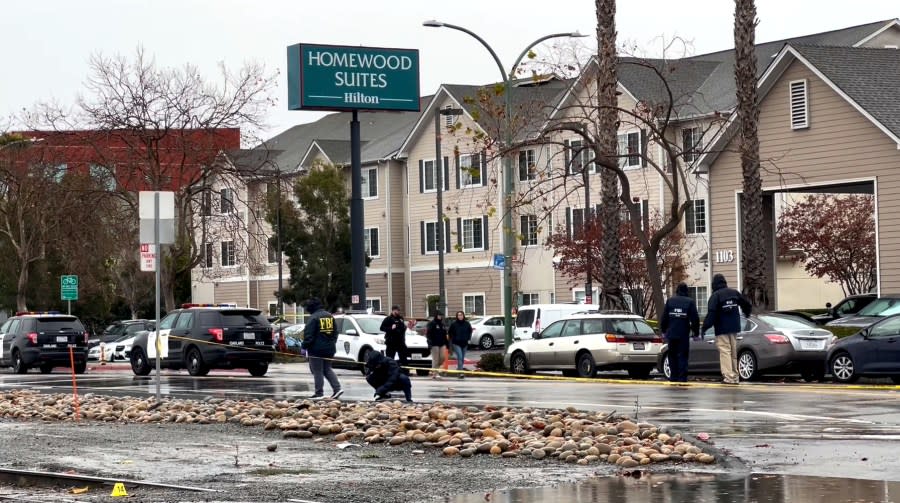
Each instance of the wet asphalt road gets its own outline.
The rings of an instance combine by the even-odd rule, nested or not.
[[[660,381],[628,381],[615,374],[593,382],[569,382],[469,377],[463,381],[452,377],[437,381],[424,377],[413,377],[413,396],[417,402],[444,401],[456,404],[528,406],[546,408],[576,407],[580,409],[611,411],[695,434],[707,433],[715,446],[743,461],[748,471],[900,481],[900,387],[871,385],[849,386],[769,382],[728,386],[706,381],[694,382],[685,387],[674,387]],[[252,378],[244,371],[214,371],[205,378],[192,378],[184,372],[163,371],[159,389],[164,396],[201,399],[209,396],[294,399],[310,396],[312,380],[306,364],[273,364],[266,378]],[[88,374],[78,377],[78,392],[139,396],[153,395],[157,389],[155,378],[136,378],[125,364],[101,367],[91,364]],[[59,368],[54,375],[0,373],[0,387],[36,389],[48,392],[72,392],[71,376]],[[337,371],[345,389],[344,400],[372,400],[372,391],[359,372]]]

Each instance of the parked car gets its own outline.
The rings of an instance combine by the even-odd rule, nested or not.
[[[158,330],[138,333],[128,354],[134,374],[143,376],[150,373],[153,360],[156,356],[156,340],[158,336],[162,350],[161,366],[170,369],[186,368],[191,376],[202,376],[217,368],[246,368],[253,377],[264,376],[273,357],[273,331],[265,317],[256,309],[235,307],[231,305],[184,304],[181,309],[174,310],[161,319]]]
[[[92,360],[112,362],[119,360],[126,360],[127,356],[125,355],[126,343],[129,351],[135,335],[124,335],[111,342],[103,342],[89,348],[88,353],[88,360]]]
[[[384,335],[380,328],[385,316],[368,314],[343,313],[334,315],[335,321],[335,330],[338,334],[337,349],[334,366],[355,369],[364,372],[364,365],[369,354],[373,351],[384,353],[386,349]],[[408,329],[406,333],[406,343],[410,353],[409,366],[416,367],[417,375],[428,375],[431,364],[430,351],[425,337],[418,334],[412,329]]]
[[[900,384],[900,315],[894,315],[883,319],[853,335],[836,341],[829,350],[827,359],[828,369],[834,380],[843,383],[853,383],[863,376],[880,377],[890,377],[895,384]]]
[[[89,335],[79,319],[75,316],[50,313],[21,312],[7,319],[0,328],[0,365],[9,365],[15,373],[23,374],[36,365],[42,373],[50,373],[55,366],[69,367],[74,357],[74,372],[80,374],[86,372],[87,362],[87,344]],[[70,357],[70,348],[74,351]]]
[[[101,343],[110,343],[120,338],[125,335],[133,335],[142,330],[153,330],[154,320],[138,319],[136,320],[127,320],[117,321],[107,326],[103,332],[90,338],[88,344],[90,348]]]
[[[656,365],[657,359],[663,344],[661,337],[640,316],[628,314],[609,314],[595,311],[572,315],[549,324],[544,330],[533,332],[531,338],[513,343],[505,352],[504,363],[516,374],[532,373],[536,370],[561,370],[566,376],[594,377],[598,370],[626,369],[632,378],[647,378]]]
[[[825,324],[837,319],[855,315],[862,309],[874,301],[878,296],[873,293],[847,296],[833,307],[830,303],[826,305],[827,312],[822,314],[815,315],[811,318],[818,324]]]
[[[827,347],[834,338],[833,334],[804,319],[784,314],[767,313],[742,317],[742,330],[738,336],[738,373],[742,380],[752,380],[767,372],[783,371],[800,373],[803,378],[810,381],[824,378]],[[690,345],[688,372],[695,374],[720,372],[719,353],[715,343],[715,335],[712,327],[699,338],[692,338]],[[661,352],[658,367],[663,375],[669,378],[671,374],[667,357],[668,349],[666,345]]]
[[[474,318],[469,320],[472,326],[473,330],[470,340],[470,345],[478,347],[485,350],[489,350],[496,346],[504,344],[505,333],[504,316],[485,316],[480,318]]]
[[[857,312],[855,315],[839,318],[826,324],[826,326],[845,327],[857,328],[861,329],[870,326],[883,318],[897,314],[900,314],[900,295],[885,295],[874,300]]]
[[[599,309],[598,305],[591,305],[571,303],[569,304],[534,304],[518,307],[515,324],[514,340],[526,340],[532,338],[533,332],[538,332],[547,327],[552,323],[566,316],[579,312]]]

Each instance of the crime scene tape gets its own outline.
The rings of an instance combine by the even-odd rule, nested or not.
[[[687,383],[653,380],[620,379],[614,378],[571,377],[551,375],[521,374],[506,372],[494,372],[478,370],[435,369],[429,367],[401,366],[404,370],[436,372],[476,377],[489,377],[521,380],[592,383],[597,384],[618,384],[673,387],[697,387],[720,388],[725,387],[734,388],[734,386],[717,382],[699,381],[691,381]],[[841,384],[806,384],[802,386],[770,386],[766,384],[779,384],[781,383],[744,384],[755,391],[769,389],[781,391],[788,389],[795,390],[799,392],[814,390],[830,391],[855,390],[883,390],[900,391],[900,385],[878,384],[855,385]],[[295,353],[277,351],[273,349],[262,349],[244,346],[235,346],[228,344],[178,336],[168,336],[171,339],[222,347],[238,351],[247,351],[262,352],[300,359],[309,358]],[[361,361],[318,357],[323,360],[337,363],[342,367],[364,367],[365,363]],[[900,394],[894,398],[900,399]]]

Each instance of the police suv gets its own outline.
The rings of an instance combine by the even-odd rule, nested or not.
[[[274,342],[273,330],[266,318],[256,309],[237,307],[233,304],[184,304],[181,309],[174,310],[162,319],[157,330],[137,334],[130,352],[129,358],[134,375],[147,376],[155,365],[158,345],[161,358],[161,367],[171,369],[186,368],[191,376],[204,376],[212,369],[246,368],[252,376],[258,377],[266,375],[269,363],[273,360]]]
[[[56,312],[20,312],[9,318],[0,328],[0,365],[10,365],[15,373],[23,374],[36,365],[42,373],[50,373],[54,367],[61,366],[69,367],[74,360],[74,372],[80,374],[85,372],[87,364],[87,344],[89,335],[85,328],[77,317]]]

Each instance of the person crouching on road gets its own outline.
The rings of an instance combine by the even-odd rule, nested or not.
[[[309,399],[318,400],[324,398],[324,379],[328,380],[333,392],[330,398],[335,399],[339,398],[343,393],[341,385],[332,368],[330,359],[335,355],[337,336],[334,329],[334,317],[322,307],[321,302],[316,298],[312,298],[307,301],[305,308],[307,312],[312,314],[304,326],[304,337],[300,347],[307,350],[310,370],[313,376],[314,384],[314,393]]]
[[[436,311],[435,315],[432,320],[428,323],[426,330],[426,336],[432,360],[432,379],[441,379],[440,371],[438,370],[442,368],[446,357],[446,353],[448,346],[448,332],[444,320],[442,311]]]
[[[667,358],[670,370],[669,381],[674,382],[686,382],[689,357],[690,338],[699,334],[699,317],[695,301],[689,297],[689,291],[686,283],[679,283],[676,288],[675,295],[667,299],[663,315],[661,319],[660,328],[668,344]]]
[[[451,324],[449,328],[449,336],[455,355],[457,362],[457,371],[464,371],[464,363],[466,351],[473,331],[470,323],[465,319],[465,315],[463,311],[457,311],[455,319]],[[463,379],[465,374],[459,373],[459,379]]]
[[[375,401],[381,401],[386,400],[391,398],[390,391],[403,391],[406,402],[412,402],[411,391],[411,382],[408,376],[402,373],[399,364],[393,359],[385,356],[379,352],[373,351],[368,357],[365,366],[366,376],[366,380],[375,390]]]
[[[390,314],[382,322],[380,329],[386,335],[384,336],[386,348],[385,353],[389,358],[393,359],[395,355],[398,355],[401,369],[405,374],[409,374],[407,361],[409,352],[406,343],[406,336],[407,326],[404,319],[401,315],[399,306],[394,305]]]
[[[713,293],[708,300],[708,311],[703,324],[702,331],[705,332],[710,326],[714,327],[717,348],[720,356],[720,368],[723,378],[723,382],[727,384],[739,384],[739,379],[737,359],[737,343],[736,336],[741,330],[742,323],[741,316],[741,310],[749,316],[752,310],[752,306],[745,296],[736,290],[729,288],[724,276],[720,274],[715,274],[712,283]]]

